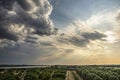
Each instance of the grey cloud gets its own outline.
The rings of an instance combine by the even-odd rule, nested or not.
[[[119,13],[116,18],[116,19],[120,24],[120,13]]]
[[[90,40],[94,40],[99,39],[100,40],[104,37],[106,37],[106,35],[96,31],[92,33],[88,33],[86,32],[81,35],[86,39]]]
[[[33,44],[37,43],[36,39],[30,39],[26,38],[24,41],[28,43],[33,43]]]
[[[24,42],[34,44],[39,44],[41,42],[38,41],[38,37],[37,37],[34,35],[28,35],[28,37],[27,35],[24,41]]]
[[[16,63],[20,63],[25,62],[23,63],[28,63],[35,60],[37,58],[41,58],[44,56],[55,55],[52,53],[56,53],[59,52],[59,48],[56,47],[57,44],[59,46],[62,42],[63,44],[73,45],[79,47],[86,47],[86,45],[90,43],[90,40],[102,40],[103,37],[105,37],[105,35],[96,31],[92,33],[88,32],[88,33],[86,32],[79,34],[71,36],[70,36],[65,33],[61,33],[57,34],[58,33],[58,29],[57,28],[53,28],[52,23],[52,22],[49,17],[50,13],[51,15],[52,7],[47,0],[0,0],[0,53],[0,63],[11,63],[15,62]],[[41,38],[45,39],[43,35],[52,35],[50,34],[55,34],[54,37],[47,36],[53,39],[51,40],[53,41],[45,40],[38,40]],[[64,53],[69,53],[74,51],[69,49],[64,51],[66,52]],[[20,43],[19,40],[22,38],[23,39]],[[14,24],[17,24],[17,26],[14,26]],[[37,35],[39,37],[37,37],[33,35]],[[67,54],[62,54],[65,55]],[[31,3],[32,1],[32,5]],[[12,24],[12,28],[11,26]]]
[[[79,36],[78,38],[74,37],[71,39],[70,38],[70,42],[74,45],[80,47],[86,47],[86,46],[89,42],[89,40],[87,39],[79,39]]]
[[[1,26],[0,31],[0,39],[4,39],[5,38],[11,40],[17,41],[18,39],[18,37],[14,34],[8,31],[3,27],[0,25]]]
[[[0,38],[5,38],[11,40],[17,41],[19,38],[17,34],[12,31],[10,31],[10,25],[17,24],[19,25],[15,27],[19,29],[20,27],[18,26],[23,25],[26,27],[24,29],[30,34],[30,33],[34,34],[43,35],[49,35],[53,33],[51,32],[55,29],[51,28],[53,27],[52,22],[49,17],[49,14],[50,16],[52,10],[52,6],[50,4],[47,0],[35,0],[37,1],[31,0],[32,1],[26,0],[9,0],[11,1],[5,0],[1,0],[0,3],[0,18],[1,16],[0,25]],[[34,29],[34,32],[31,32],[29,33],[29,28],[32,29]],[[20,33],[23,34],[25,33]]]
[[[105,41],[104,38],[107,37],[105,34],[94,29],[93,29],[87,25],[87,24],[82,21],[78,20],[79,21],[75,21],[69,25],[66,29],[66,32],[61,35],[61,37],[57,38],[58,42],[62,43],[69,44],[79,47],[86,47],[90,42],[91,41],[97,40],[104,41]]]
[[[66,44],[71,46],[72,45],[76,46],[77,47],[86,47],[90,42],[91,41],[97,40],[104,41],[104,38],[107,37],[106,35],[97,31],[93,31],[95,32],[85,32],[79,33],[75,35],[65,34],[65,32],[63,36],[62,34],[64,33],[60,34],[58,34],[48,38],[41,37],[37,36],[39,37],[31,36],[26,37],[25,42],[34,43],[34,44],[38,44],[46,46],[54,46],[52,47],[56,46],[60,46],[60,44],[66,45]],[[45,39],[44,41],[42,40],[38,40],[41,38]],[[49,40],[45,40],[47,39],[51,39]]]
[[[60,36],[62,37],[57,38],[57,41],[61,43],[69,44],[79,47],[86,47],[86,44],[87,46],[90,42],[90,40],[94,41],[95,40],[99,40],[104,41],[103,37],[104,38],[107,36],[105,34],[95,31],[93,32],[87,32],[79,33],[76,35],[71,36],[65,35],[67,34]]]
[[[41,37],[33,35],[30,35],[26,37],[24,41],[25,42],[33,44],[35,44],[39,45],[37,44],[45,46],[50,46],[54,47],[53,43],[55,42],[44,41],[40,41],[39,38]],[[42,36],[41,38],[43,38]]]
[[[74,49],[65,49],[65,54],[68,53],[73,53],[74,51]]]
[[[31,8],[30,3],[29,5],[28,0],[16,0],[21,6],[24,10],[30,10]]]
[[[53,46],[53,44],[48,42],[42,42],[39,44],[46,46]]]
[[[57,40],[58,42],[70,45],[74,45],[78,47],[85,47],[87,43],[88,45],[89,41],[90,40],[81,39],[81,37],[78,37],[72,36],[68,38],[62,37],[58,38]]]
[[[36,57],[35,53],[32,55],[31,54],[27,54],[28,51],[27,50],[23,52],[23,51],[20,50],[20,49],[18,49],[17,47],[11,49],[9,48],[9,49],[7,49],[5,48],[5,49],[0,49],[0,52],[2,52],[0,53],[0,64],[29,64],[30,63],[30,64],[33,63],[33,61]],[[31,56],[33,57],[31,58]],[[11,50],[14,49],[14,50]],[[16,50],[15,50],[16,49]],[[32,52],[32,51],[31,51]],[[30,52],[29,53],[30,53]],[[31,60],[31,61],[30,60]]]
[[[15,45],[17,44],[13,41],[5,39],[1,40],[0,41],[0,49],[6,49],[11,48]]]
[[[9,10],[12,10],[13,7],[12,7],[14,0],[0,0],[0,5]]]
[[[39,59],[46,56],[49,57],[47,56],[53,55],[53,52],[54,54],[57,50],[58,49],[54,47],[50,47],[48,48],[45,46],[40,45],[38,46],[32,44],[22,43],[16,43],[16,45],[14,45],[11,47],[6,46],[5,48],[0,48],[0,64],[34,64],[37,58],[38,59]],[[41,64],[39,61],[37,64]]]

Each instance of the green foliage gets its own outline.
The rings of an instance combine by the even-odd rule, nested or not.
[[[18,78],[11,74],[4,73],[6,74],[0,74],[0,80],[18,80]]]
[[[66,79],[56,78],[52,78],[52,80],[64,80]]]
[[[27,74],[24,78],[24,80],[39,80],[39,79],[36,74],[31,73]]]
[[[120,75],[118,75],[118,79],[120,80]]]
[[[42,72],[39,76],[39,79],[41,80],[45,80],[50,79],[51,75],[51,73],[44,71],[46,72]]]
[[[85,66],[84,67],[80,67],[77,69],[77,73],[84,79],[82,80],[120,80],[120,75],[119,77],[120,73],[120,69],[119,68],[115,68],[109,67],[111,68],[104,67],[100,67],[92,66],[94,67]]]
[[[86,79],[87,80],[92,80],[96,75],[93,73],[88,73]]]
[[[119,80],[116,76],[112,75],[110,75],[109,80]]]
[[[21,76],[22,77],[25,79],[23,80],[65,80],[66,76],[66,72],[67,70],[65,66],[65,68],[63,67],[61,68],[58,66],[54,67],[40,68],[24,69],[1,69],[0,72],[0,80],[21,80]],[[93,67],[87,66],[83,66],[85,67],[76,67],[75,69],[78,74],[84,79],[82,80],[120,80],[120,68],[105,67],[101,67],[91,66]],[[23,73],[24,74],[24,78],[23,75]],[[25,72],[26,70],[26,74]]]
[[[97,76],[92,79],[94,80],[103,80],[101,77]]]

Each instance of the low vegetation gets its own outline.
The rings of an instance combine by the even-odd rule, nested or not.
[[[85,66],[87,67],[83,66],[85,67],[81,67],[76,70],[79,75],[84,79],[82,80],[120,80],[120,68],[106,67],[91,67]]]
[[[96,66],[65,66],[63,67],[59,66],[55,67],[57,66],[51,66],[53,67],[38,68],[34,68],[18,69],[0,69],[0,80],[66,80],[67,75],[66,77],[67,70],[75,71],[81,78],[83,80],[120,80],[120,67],[108,67],[102,66],[104,67]],[[77,80],[77,77],[76,79],[74,74],[74,76],[75,80]]]
[[[66,69],[60,68],[34,68],[30,69],[1,69],[0,72],[0,80],[65,80],[66,76]]]

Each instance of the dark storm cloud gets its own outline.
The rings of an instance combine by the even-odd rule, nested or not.
[[[12,10],[13,6],[12,7],[14,0],[0,0],[0,5],[9,10]]]
[[[78,47],[85,47],[88,42],[89,44],[89,40],[82,39],[79,37],[78,37],[73,36],[68,38],[62,37],[57,39],[58,41],[58,42],[70,45],[74,45]]]
[[[1,24],[0,27],[0,39],[4,39],[5,38],[11,40],[17,41],[18,39],[18,37],[14,34],[8,31],[3,27],[2,26]]]
[[[35,0],[37,1],[31,0],[32,1],[28,0],[9,0],[11,1],[5,0],[0,0],[0,19],[1,17],[0,22],[0,38],[3,38],[16,41],[19,37],[18,36],[15,32],[10,30],[11,28],[10,26],[14,24],[18,24],[19,25],[14,27],[15,28],[19,28],[17,29],[21,28],[19,27],[20,25],[24,25],[25,27],[26,30],[29,34],[29,31],[27,30],[32,29],[34,29],[34,32],[30,32],[30,33],[32,33],[40,35],[49,35],[51,34],[53,30],[52,26],[52,22],[49,18],[50,13],[51,15],[52,7],[47,0]],[[30,29],[26,29],[26,28],[28,28]]]
[[[44,37],[41,37],[33,35],[30,35],[26,37],[24,41],[25,42],[33,44],[35,44],[39,45],[37,44],[45,46],[50,46],[54,47],[53,43],[55,42],[44,41],[40,41],[39,39]]]
[[[89,40],[87,39],[79,39],[79,37],[74,37],[69,40],[73,45],[80,47],[86,47],[86,46],[89,42]]]
[[[33,39],[27,38],[23,41],[30,43],[34,43],[33,44],[37,43],[36,39]]]
[[[30,10],[31,8],[30,3],[29,5],[28,0],[17,0],[17,1],[21,6],[24,10]],[[39,2],[38,1],[38,3],[39,3]]]
[[[103,38],[104,37],[106,37],[106,35],[98,32],[96,31],[93,33],[87,33],[87,32],[82,34],[83,37],[88,40],[94,40],[98,39],[99,40]]]
[[[86,44],[87,46],[90,42],[90,40],[94,41],[95,40],[99,40],[103,41],[105,39],[102,39],[106,37],[106,35],[105,34],[95,31],[93,32],[85,32],[81,33],[71,36],[67,36],[66,34],[61,36],[61,37],[57,39],[59,42],[67,44],[71,44],[78,47],[86,47]]]
[[[72,45],[73,45],[77,47],[87,47],[85,46],[89,45],[90,41],[98,40],[103,41],[105,40],[103,39],[107,36],[105,34],[95,31],[93,32],[85,32],[74,35],[65,34],[65,32],[62,36],[62,34],[53,35],[55,36],[47,38],[43,37],[29,36],[26,37],[25,42],[32,43],[33,44],[37,44],[45,46],[50,46],[55,47],[55,44],[58,46],[61,44],[67,45],[65,44]],[[39,39],[42,38],[43,38],[43,40]]]
[[[32,65],[37,58],[47,57],[45,56],[49,57],[49,55],[53,55],[59,53],[59,49],[61,49],[61,46],[59,45],[63,44],[62,47],[64,47],[64,45],[68,44],[68,47],[72,45],[76,46],[77,47],[86,47],[90,42],[90,40],[101,40],[104,36],[105,38],[104,34],[97,32],[96,31],[92,33],[88,32],[85,32],[75,35],[72,36],[65,31],[67,33],[59,33],[59,31],[57,28],[53,28],[53,26],[52,22],[49,17],[50,13],[51,15],[52,7],[47,0],[0,0],[0,63],[32,63]],[[62,56],[66,55],[66,53],[74,52],[74,49],[70,49],[68,48]]]
[[[0,38],[6,38],[10,40],[15,40],[16,41],[17,40],[17,36],[14,34],[8,31],[8,28],[6,26],[8,21],[6,20],[8,19],[7,16],[8,15],[7,10],[0,6]],[[0,5],[1,5],[1,4],[0,3]]]

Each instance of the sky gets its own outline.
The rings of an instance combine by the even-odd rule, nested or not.
[[[54,65],[58,64],[73,65],[99,64],[120,64],[120,58],[119,60],[120,52],[120,17],[120,0],[9,0],[11,1],[5,0],[0,0],[0,64],[32,64],[49,65],[53,64]]]

